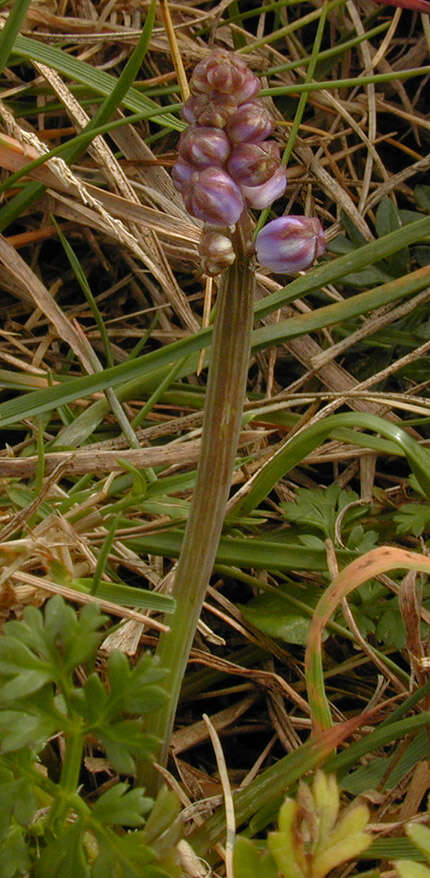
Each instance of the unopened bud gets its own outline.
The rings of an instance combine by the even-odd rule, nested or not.
[[[190,82],[190,87],[192,94],[216,92],[233,96],[238,104],[245,102],[256,95],[260,87],[259,80],[249,69],[244,61],[236,55],[223,49],[216,49],[205,59],[197,65],[193,72]]]
[[[280,155],[279,148],[275,142],[269,141],[262,143],[242,143],[234,148],[227,163],[227,170],[239,185],[252,186],[259,186],[269,180],[280,167]]]
[[[182,112],[183,117],[188,123],[218,128],[224,128],[231,117],[237,110],[237,103],[234,96],[214,93],[207,94],[203,94],[191,95],[185,103]]]
[[[248,206],[258,209],[263,209],[268,207],[278,198],[284,194],[287,184],[286,170],[281,165],[270,178],[264,183],[259,186],[249,186],[241,185],[240,189],[245,200]]]
[[[273,123],[270,112],[260,100],[256,99],[241,104],[230,118],[227,125],[227,133],[233,144],[251,142],[256,143],[264,140],[272,134],[273,130]]]
[[[210,229],[205,229],[202,234],[200,245],[200,250],[202,269],[204,273],[211,276],[215,276],[220,274],[224,271],[234,262],[236,257],[231,239],[226,235],[220,232]]]
[[[290,274],[303,270],[311,266],[315,259],[324,252],[326,245],[324,233],[318,218],[301,216],[284,216],[269,222],[258,234],[255,244],[257,256],[260,263],[274,272]]]
[[[179,159],[173,166],[171,175],[174,186],[181,193],[185,190],[190,183],[193,175],[196,171],[193,167],[183,160]]]
[[[221,167],[225,162],[230,154],[231,148],[228,138],[224,131],[218,128],[206,127],[201,127],[193,125],[183,132],[179,141],[179,154],[180,158],[191,165],[197,170],[207,167]]]
[[[244,208],[244,201],[239,187],[226,172],[219,168],[209,167],[192,176],[190,185],[183,193],[184,202],[189,214],[210,224],[220,226],[230,226],[237,222]]]

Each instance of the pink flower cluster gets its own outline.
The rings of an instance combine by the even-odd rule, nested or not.
[[[235,225],[246,207],[265,208],[286,190],[286,170],[281,166],[279,148],[275,142],[266,139],[272,134],[273,124],[269,111],[256,96],[260,88],[259,81],[240,57],[222,49],[216,49],[194,69],[190,83],[191,96],[185,103],[183,114],[190,127],[181,135],[178,149],[179,157],[172,170],[173,183],[182,194],[188,213],[212,226],[225,227]],[[222,270],[228,263],[219,254],[229,251],[227,247],[220,247],[220,239],[207,234],[206,243],[209,248],[205,266],[207,273],[219,273],[218,262]],[[206,252],[203,246],[203,259]]]
[[[190,84],[191,95],[184,105],[183,116],[190,125],[180,137],[177,160],[171,172],[175,187],[181,192],[188,212],[205,223],[200,249],[203,272],[216,276],[235,261],[234,249],[226,227],[235,225],[246,207],[264,209],[284,193],[286,186],[286,172],[281,164],[279,147],[274,140],[268,140],[273,131],[273,122],[267,107],[256,96],[260,88],[259,81],[239,56],[222,49],[216,49],[193,70]],[[317,219],[302,217],[285,217],[276,221],[276,230],[270,222],[257,237],[256,250],[262,264],[276,271],[291,272],[306,267],[324,250],[322,229]],[[284,243],[291,230],[291,242]],[[298,246],[296,259],[292,251]]]

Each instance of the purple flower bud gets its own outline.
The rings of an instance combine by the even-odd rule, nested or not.
[[[199,94],[197,95],[191,95],[185,102],[181,112],[182,117],[190,124],[195,124],[199,123],[200,113],[205,110],[209,102],[209,96],[204,94]]]
[[[218,128],[224,128],[230,117],[237,111],[237,103],[234,97],[230,95],[220,95],[216,93],[204,94],[193,95],[185,102],[182,112],[183,117],[188,123]]]
[[[193,175],[190,184],[183,193],[184,202],[189,214],[210,224],[220,226],[227,226],[235,224],[238,220],[244,208],[244,201],[240,189],[230,176],[220,168],[209,167]]]
[[[263,209],[268,207],[285,192],[287,181],[285,168],[280,166],[270,178],[264,183],[259,186],[249,186],[241,185],[241,192],[245,199],[248,206],[259,209]]]
[[[200,250],[202,269],[204,273],[211,276],[215,276],[220,274],[234,262],[236,257],[231,239],[226,235],[208,228],[203,231],[200,243]]]
[[[183,192],[186,187],[190,184],[192,176],[195,172],[195,168],[194,168],[186,162],[180,159],[173,166],[171,175],[174,186],[179,192]]]
[[[317,257],[323,253],[326,246],[325,236],[318,218],[301,216],[284,216],[270,222],[261,230],[256,239],[255,245],[258,259],[262,265],[277,273],[295,273],[309,267]]]
[[[239,143],[251,142],[256,143],[264,140],[272,134],[273,130],[273,122],[269,111],[259,99],[254,100],[241,104],[229,120],[227,126],[227,133],[230,139],[234,144]]]
[[[191,126],[182,133],[179,142],[179,155],[181,159],[194,166],[197,171],[206,167],[220,167],[224,164],[230,153],[231,149],[230,143],[226,134],[219,128]]]
[[[279,148],[274,141],[269,141],[262,143],[244,143],[240,144],[233,149],[227,164],[227,168],[232,177],[239,185],[254,186],[258,186],[267,181],[280,168],[280,155]]]
[[[214,91],[221,94],[232,95],[238,104],[248,100],[256,95],[260,87],[259,80],[248,68],[245,62],[237,55],[222,49],[217,49],[195,67],[190,82],[190,89],[194,95],[202,92],[207,93]]]

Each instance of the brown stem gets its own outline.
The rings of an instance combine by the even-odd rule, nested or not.
[[[253,312],[255,274],[250,255],[250,233],[246,211],[236,227],[235,238],[236,261],[223,275],[220,281],[204,416],[200,459],[190,513],[179,558],[173,593],[177,603],[176,612],[169,619],[169,631],[161,635],[157,652],[161,665],[169,671],[168,684],[169,698],[165,706],[149,719],[147,730],[162,739],[157,761],[165,766],[181,686],[218,546],[238,443],[247,380]],[[150,792],[154,792],[157,785],[156,775],[146,769],[142,778]]]

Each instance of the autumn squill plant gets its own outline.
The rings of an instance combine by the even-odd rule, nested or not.
[[[252,325],[255,278],[254,259],[255,251],[247,208],[265,209],[284,193],[287,182],[278,144],[270,138],[275,126],[265,103],[258,99],[259,81],[239,56],[217,48],[194,69],[190,83],[191,94],[184,106],[183,115],[189,126],[179,140],[178,159],[172,170],[173,183],[181,193],[188,212],[204,223],[200,244],[201,265],[204,275],[219,276],[217,305],[199,463],[190,514],[178,563],[174,587],[177,609],[170,623],[170,630],[161,636],[157,653],[162,666],[168,670],[169,701],[151,718],[148,729],[162,740],[157,760],[165,765],[181,685],[219,542],[238,444],[246,386]],[[291,273],[308,267],[324,248],[323,234],[318,219],[286,217],[268,224],[256,239],[256,251],[264,266],[278,272]],[[146,769],[144,775],[146,788],[155,789],[158,778]]]

